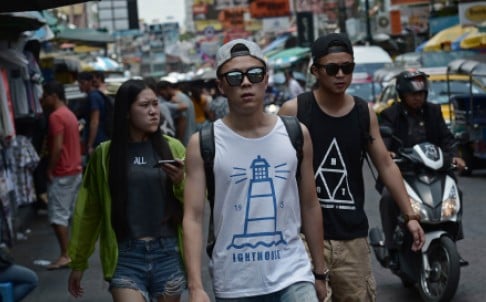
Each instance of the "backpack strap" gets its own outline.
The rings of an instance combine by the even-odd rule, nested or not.
[[[370,162],[367,150],[368,146],[374,139],[370,134],[370,117],[368,105],[366,101],[361,98],[357,96],[353,96],[357,108],[358,116],[358,120],[360,129],[361,141],[361,147],[362,151],[361,156],[361,160],[365,160],[367,164],[374,179],[376,180],[377,178]]]
[[[210,206],[210,214],[209,227],[206,250],[209,257],[211,258],[214,245],[215,242],[213,216],[214,200],[215,183],[214,185],[214,172],[213,168],[214,164],[215,149],[214,130],[214,126],[212,122],[210,123],[206,123],[202,125],[199,131],[199,139],[201,156],[203,160],[206,180],[207,196],[208,201]]]
[[[303,144],[304,142],[302,130],[299,120],[294,116],[279,116],[284,124],[292,144],[297,154],[298,163],[296,175],[297,179],[301,178],[300,177],[300,167],[303,156]]]
[[[308,91],[300,94],[297,97],[297,117],[300,122],[301,122],[309,128],[311,127],[311,121],[312,103],[314,100],[314,96],[312,91]]]
[[[200,150],[202,158],[204,162],[204,166],[206,178],[206,185],[208,192],[208,199],[210,203],[212,209],[214,205],[214,174],[213,170],[214,162],[215,151],[214,132],[214,128],[213,123],[205,123],[199,131],[199,136]]]
[[[367,151],[368,144],[373,141],[373,139],[369,132],[370,126],[370,117],[368,103],[360,97],[353,96],[357,109],[358,115],[358,120],[360,128],[361,144],[362,150],[365,154]]]

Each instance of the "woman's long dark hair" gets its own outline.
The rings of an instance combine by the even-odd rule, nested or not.
[[[126,239],[128,235],[127,214],[127,199],[128,193],[127,162],[129,138],[129,112],[138,95],[145,89],[149,88],[143,80],[128,80],[119,88],[115,98],[114,117],[113,133],[109,153],[109,186],[112,202],[111,212],[112,216],[111,221],[118,240]],[[165,185],[168,199],[166,202],[166,210],[167,216],[161,223],[168,223],[174,227],[182,222],[182,207],[173,194],[173,184],[168,176]],[[152,144],[154,151],[163,159],[173,159],[173,157],[168,143],[163,137],[159,126],[157,131],[151,134],[149,138]]]

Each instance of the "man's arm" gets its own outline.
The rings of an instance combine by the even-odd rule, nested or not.
[[[390,156],[384,144],[380,134],[376,115],[373,110],[369,108],[370,116],[370,134],[373,138],[373,140],[368,147],[368,152],[373,162],[379,173],[381,179],[390,192],[393,198],[401,210],[402,213],[409,214],[413,214],[408,195],[405,188],[400,171]],[[413,236],[414,240],[412,247],[414,251],[420,250],[424,243],[424,233],[418,221],[414,220],[410,220],[406,225]]]
[[[186,178],[184,196],[184,215],[183,219],[184,247],[184,259],[186,267],[188,280],[188,287],[191,301],[210,301],[204,290],[201,275],[201,255],[203,244],[203,225],[206,185],[204,166],[203,160],[201,156],[199,144],[199,136],[196,132],[191,138],[187,146],[186,159]]]
[[[63,144],[63,131],[53,135],[52,146],[50,152],[49,161],[47,171],[47,176],[49,181],[52,180],[53,176],[53,171],[55,168],[60,158]]]
[[[96,137],[99,125],[100,111],[98,110],[92,110],[90,114],[89,134],[88,138],[88,142],[87,146],[88,150],[88,154],[92,153],[94,149],[94,144]]]
[[[280,109],[279,108],[278,115],[296,116],[297,114],[297,98],[294,98],[284,103]]]
[[[323,254],[324,249],[323,240],[324,240],[323,231],[322,211],[318,201],[313,171],[313,157],[312,142],[307,128],[302,123],[301,126],[304,136],[303,155],[300,168],[299,194],[301,205],[302,228],[302,232],[305,236],[312,261],[314,272],[320,274],[324,274],[327,269]],[[319,297],[320,301],[324,300],[327,294],[324,280],[316,280],[316,290]]]
[[[457,142],[450,130],[447,126],[444,119],[439,105],[429,106],[434,112],[434,118],[427,122],[437,123],[437,127],[438,131],[437,135],[439,136],[439,145],[443,152],[446,157],[451,159],[452,163],[456,165],[459,170],[460,171],[464,170],[466,166],[465,162],[458,154]]]

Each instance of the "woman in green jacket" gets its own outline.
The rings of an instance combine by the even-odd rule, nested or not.
[[[152,301],[153,297],[159,301],[179,301],[182,292],[187,286],[179,246],[180,225],[182,220],[182,199],[184,180],[184,168],[185,148],[179,141],[161,134],[159,102],[154,92],[142,80],[129,80],[119,88],[115,100],[113,136],[111,141],[100,144],[90,158],[78,196],[75,209],[69,251],[72,270],[69,279],[68,290],[75,297],[80,297],[83,293],[81,282],[84,270],[88,268],[88,258],[93,253],[96,241],[100,240],[99,249],[105,279],[110,282],[110,291],[114,301]],[[160,160],[172,160],[171,163],[158,164]]]

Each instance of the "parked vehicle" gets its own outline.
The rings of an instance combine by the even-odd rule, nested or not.
[[[484,90],[477,92],[474,88],[473,82],[486,88],[486,64],[470,60],[455,60],[448,65],[447,72],[449,83],[453,77],[458,75],[467,77],[470,84],[469,89],[462,94],[458,95],[454,95],[453,89],[449,90],[451,110],[455,113],[451,122],[451,130],[459,141],[459,151],[461,156],[465,161],[469,169],[462,172],[462,175],[470,175],[473,169],[477,169],[486,167],[486,91]],[[450,83],[448,87],[453,87]]]
[[[373,75],[375,71],[383,67],[392,66],[393,61],[389,54],[382,48],[378,46],[353,46],[354,58],[355,64],[356,64],[355,68],[354,73],[364,72]]]
[[[351,83],[346,92],[351,95],[358,96],[370,103],[374,103],[377,98],[381,92],[382,87],[378,82],[373,81],[373,77],[369,74],[364,72],[360,72],[358,73],[353,73],[353,78]]]
[[[445,67],[452,61],[457,59],[461,59],[472,58],[478,55],[478,51],[468,50],[456,50],[454,51],[443,51],[423,52],[425,51],[417,52],[410,52],[399,55],[395,57],[394,61],[394,65],[398,67],[409,68],[428,68]]]
[[[394,256],[394,262],[390,261],[390,251],[385,247],[383,233],[380,228],[374,228],[370,230],[370,241],[377,259],[382,266],[389,269],[400,278],[405,287],[416,286],[423,300],[432,302],[441,301],[450,301],[455,295],[460,277],[460,259],[455,242],[458,238],[460,222],[462,218],[462,209],[461,196],[455,179],[451,173],[450,163],[445,162],[443,154],[440,148],[426,141],[411,148],[403,148],[398,151],[396,161],[402,173],[405,185],[414,213],[420,215],[420,223],[425,233],[425,243],[421,251],[415,253],[410,249],[413,239],[401,218],[393,234],[393,240],[398,249]],[[382,131],[382,136],[391,135],[391,129],[387,128]]]

